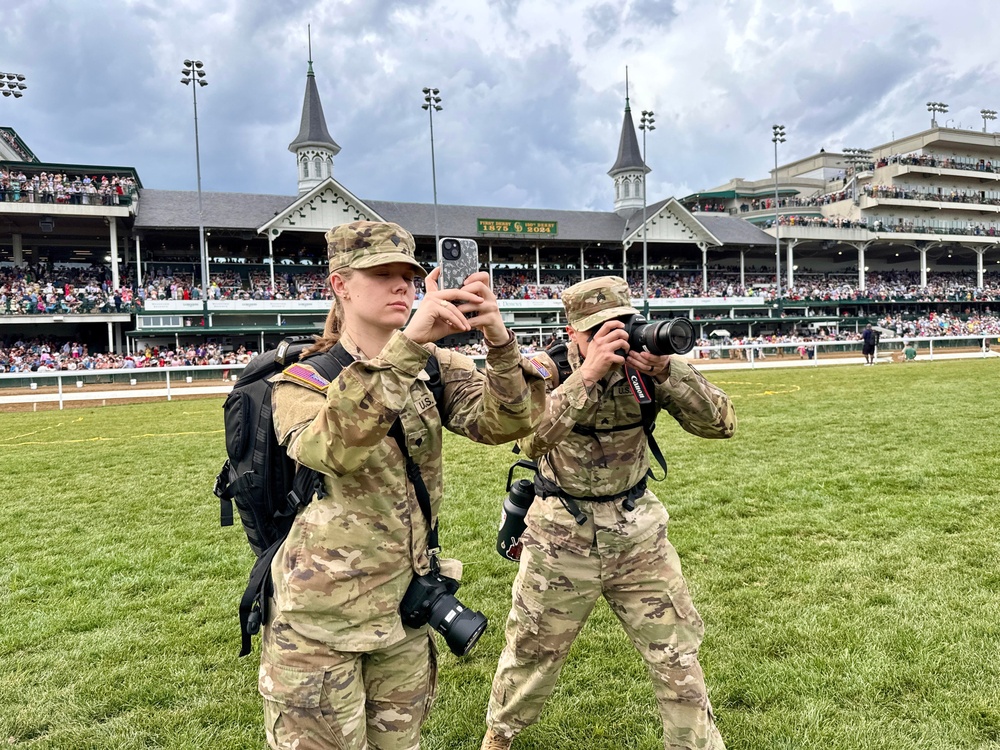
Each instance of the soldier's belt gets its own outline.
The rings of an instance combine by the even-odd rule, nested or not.
[[[586,522],[586,517],[579,509],[578,502],[595,503],[621,502],[624,509],[630,511],[635,508],[635,501],[645,493],[647,484],[647,477],[645,476],[635,485],[624,492],[612,495],[590,496],[575,496],[566,492],[553,482],[544,477],[540,473],[536,473],[534,482],[535,492],[539,497],[558,497],[565,508],[575,519],[577,524],[581,525]]]

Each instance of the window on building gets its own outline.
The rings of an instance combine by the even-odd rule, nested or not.
[[[631,181],[625,178],[623,188],[623,198],[630,198]]]

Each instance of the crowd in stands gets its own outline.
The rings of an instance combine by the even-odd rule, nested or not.
[[[892,156],[879,159],[874,166],[881,167],[897,164],[921,166],[936,168],[970,171],[991,172],[995,171],[991,161],[980,158],[966,157],[939,157],[932,154],[925,154],[914,152],[909,154]]]
[[[977,335],[1000,335],[1000,317],[992,314],[972,315],[963,318],[946,312],[947,313],[935,313],[915,319],[906,319],[900,316],[887,316],[879,320],[879,325],[896,332],[899,337],[905,334],[922,337]]]
[[[1000,272],[985,272],[983,289],[976,288],[976,274],[959,272],[928,274],[926,287],[920,287],[920,272],[895,271],[866,273],[866,290],[858,289],[856,272],[820,273],[801,271],[793,274],[794,284],[790,289],[783,289],[783,298],[792,301],[849,301],[868,300],[887,301],[896,300],[919,301],[985,301],[1000,300]],[[767,273],[751,270],[744,274],[745,286],[741,286],[739,272],[732,270],[711,270],[707,290],[703,290],[701,271],[662,271],[648,274],[650,298],[729,297],[759,297],[769,300],[774,298],[774,272]],[[641,272],[631,272],[628,277],[633,298],[643,298],[643,281]]]
[[[88,267],[0,266],[0,314],[134,313],[140,311],[148,300],[199,300],[203,298],[196,274],[186,265],[156,265],[140,286],[134,282],[134,267],[122,267],[120,286],[114,290],[109,267],[96,264]],[[783,290],[782,298],[791,301],[987,301],[1000,300],[1000,272],[985,272],[983,288],[976,287],[976,274],[969,272],[929,273],[926,287],[921,287],[918,271],[883,271],[866,273],[866,290],[858,288],[856,272],[814,273],[806,269],[795,272],[793,286]],[[774,298],[774,271],[748,267],[741,286],[738,267],[711,267],[706,290],[703,286],[701,271],[692,269],[648,272],[649,291],[651,299],[709,297],[757,297],[769,301]],[[268,273],[251,271],[248,285],[237,271],[224,270],[211,275],[208,299],[263,300],[285,299],[312,300],[331,299],[325,274],[318,271],[276,274],[274,290]],[[539,279],[531,271],[506,269],[494,271],[494,287],[500,300],[558,300],[564,288],[578,280],[575,273],[546,273]],[[642,299],[644,289],[642,271],[635,270],[628,273],[632,296]],[[416,298],[422,297],[423,289],[420,284]]]
[[[39,266],[28,265],[23,267],[0,267],[0,314],[50,314],[131,312],[135,310],[133,289],[127,285],[113,290],[109,271],[105,266],[93,265],[87,268],[58,267],[50,271]]]
[[[78,175],[71,177],[67,174],[41,171],[37,172],[0,168],[0,202],[13,202],[96,205],[118,205],[124,195],[133,198],[136,194],[136,182],[131,176],[105,175]]]
[[[868,197],[883,199],[895,199],[988,205],[1000,205],[1000,193],[975,190],[971,191],[961,191],[954,189],[946,191],[940,190],[919,190],[905,186],[885,185],[864,185],[862,191]]]
[[[176,350],[149,346],[142,352],[131,355],[90,352],[88,345],[69,340],[57,341],[34,338],[14,338],[10,340],[0,339],[0,373],[110,370],[189,366],[247,364],[257,354],[242,346],[234,351],[225,351],[217,344],[201,344]]]

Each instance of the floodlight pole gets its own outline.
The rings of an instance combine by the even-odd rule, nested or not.
[[[204,64],[199,60],[185,59],[181,82],[185,85],[196,84],[191,87],[193,96],[197,183],[198,205],[199,241],[201,268],[203,306],[205,313],[204,325],[208,325],[209,272],[207,247],[205,241],[205,234],[200,166],[200,151],[197,108],[197,91],[200,86],[206,86]]]
[[[997,111],[992,110],[988,109],[982,109],[980,113],[983,119],[983,133],[987,133],[987,121],[997,120]]]
[[[643,314],[648,320],[649,314],[648,260],[647,245],[647,207],[646,174],[650,171],[646,163],[646,139],[647,131],[655,130],[655,119],[653,110],[642,110],[639,126],[643,136],[643,174],[642,179],[643,201],[643,297],[644,301]]]
[[[429,117],[432,166],[432,178],[435,236],[435,250],[438,267],[442,260],[439,245],[438,205],[436,183],[436,165],[434,145],[433,116],[434,111],[440,111],[444,108],[440,104],[441,100],[439,88],[425,87],[421,90],[424,94],[424,103],[421,108],[428,111]]]
[[[24,89],[25,91],[28,85],[24,83],[26,79],[25,75],[20,73],[4,73],[0,72],[0,94],[5,97],[22,98]]]
[[[785,134],[785,126],[776,124],[772,128],[773,135],[772,140],[774,144],[774,172],[775,194],[775,237],[776,259],[776,299],[780,299],[781,295],[781,275],[780,242],[779,207],[778,194],[778,143],[782,143],[786,141]]]

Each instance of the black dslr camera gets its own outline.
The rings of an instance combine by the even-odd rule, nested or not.
[[[409,628],[419,628],[428,623],[442,635],[450,649],[456,656],[464,656],[473,648],[487,627],[488,621],[483,613],[466,609],[454,595],[460,584],[457,580],[433,572],[412,579],[400,605],[400,611],[403,623]]]
[[[695,332],[693,324],[686,318],[676,318],[652,322],[647,321],[643,315],[636,313],[618,319],[624,323],[631,351],[643,351],[659,356],[677,354],[683,355],[691,351],[695,343]],[[625,350],[617,350],[616,355],[625,356]]]

